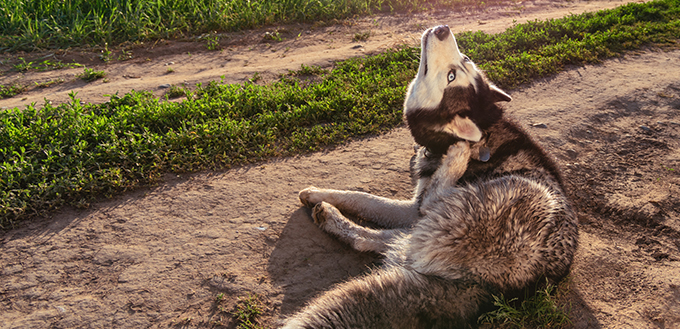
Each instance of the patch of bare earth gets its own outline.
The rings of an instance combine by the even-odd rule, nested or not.
[[[265,309],[259,323],[270,327],[334,284],[361,274],[381,261],[376,255],[359,253],[316,228],[296,193],[309,185],[332,188],[359,190],[394,198],[410,198],[412,186],[408,171],[413,141],[405,127],[384,135],[355,141],[328,151],[219,172],[166,177],[166,183],[97,203],[87,210],[64,209],[47,218],[37,219],[0,235],[0,328],[144,327],[236,327],[230,314],[239,299],[256,293]],[[680,328],[680,164],[680,51],[645,51],[591,66],[576,68],[510,92],[514,100],[507,104],[507,112],[517,118],[556,159],[564,172],[570,195],[578,209],[581,226],[580,246],[565,290],[574,328]],[[455,19],[427,22],[454,25]]]

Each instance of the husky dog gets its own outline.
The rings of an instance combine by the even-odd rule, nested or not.
[[[578,233],[576,216],[564,194],[561,177],[553,161],[517,124],[507,118],[497,103],[511,100],[510,96],[490,83],[469,59],[459,51],[455,38],[446,25],[426,30],[423,36],[419,71],[409,87],[404,106],[404,115],[415,141],[420,144],[411,167],[417,181],[413,200],[393,200],[360,192],[323,189],[309,187],[299,193],[302,204],[313,208],[312,217],[320,228],[361,251],[374,251],[385,255],[384,265],[366,275],[338,285],[310,302],[304,309],[287,320],[284,328],[462,328],[475,326],[477,317],[490,305],[492,294],[516,296],[547,279],[555,283],[568,274],[577,244]],[[342,211],[370,221],[385,229],[374,229],[361,226],[345,217]]]

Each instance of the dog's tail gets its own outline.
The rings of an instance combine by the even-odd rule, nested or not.
[[[477,283],[460,280],[448,280],[433,276],[423,275],[402,266],[392,266],[387,268],[376,270],[362,278],[343,283],[314,300],[300,312],[288,319],[283,328],[287,329],[298,328],[463,328],[475,323],[481,305],[491,299],[485,289]]]

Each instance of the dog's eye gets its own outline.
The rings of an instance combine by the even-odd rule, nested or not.
[[[453,82],[451,81],[455,80],[456,76],[455,72],[456,71],[452,70],[448,73],[448,82]]]
[[[470,60],[468,56],[464,56],[464,62],[469,62]]]

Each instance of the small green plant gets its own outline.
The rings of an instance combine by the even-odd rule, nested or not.
[[[103,61],[108,63],[111,59],[112,52],[108,49],[108,43],[106,43],[104,44],[104,48],[105,49],[101,50],[101,55],[100,53],[99,58]]]
[[[216,35],[210,35],[206,37],[205,37],[207,49],[213,51],[217,50],[221,50],[221,47],[219,43],[219,37]]]
[[[10,98],[25,91],[27,86],[23,86],[18,84],[13,84],[11,85],[6,86],[4,85],[0,85],[0,98]]]
[[[274,31],[272,32],[265,32],[263,39],[263,40],[268,41],[282,42],[282,38],[279,32],[280,31]]]
[[[304,64],[301,64],[301,66],[300,70],[296,71],[289,70],[288,75],[291,76],[309,76],[314,75],[318,76],[329,73],[329,70],[324,69],[318,66],[308,66]]]
[[[134,58],[134,57],[131,51],[128,51],[124,49],[121,50],[121,55],[119,55],[118,59],[117,57],[118,61],[125,61]]]
[[[187,95],[187,89],[184,87],[180,87],[176,85],[171,85],[166,94],[167,98],[172,99],[182,97]]]
[[[235,309],[231,314],[238,323],[237,328],[248,329],[263,329],[262,326],[257,324],[256,318],[263,312],[263,308],[259,300],[257,295],[249,295],[245,298],[238,298],[238,300]]]
[[[260,73],[258,72],[256,72],[252,75],[254,76],[250,79],[249,80],[251,83],[255,83],[262,80],[262,77]]]
[[[545,288],[537,291],[535,295],[528,298],[523,301],[517,307],[517,299],[515,298],[508,300],[503,296],[493,296],[494,300],[494,306],[499,307],[495,310],[481,315],[479,319],[480,323],[496,324],[511,328],[524,328],[528,327],[545,328],[561,328],[570,322],[567,313],[558,306],[555,295],[556,286],[547,283]]]
[[[23,57],[19,57],[19,59],[21,62],[21,63],[14,65],[13,68],[17,71],[21,72],[26,71],[32,68],[34,68],[33,63],[34,62],[26,62],[26,61]]]
[[[175,72],[173,68],[171,67],[167,67],[166,72],[166,74],[174,73]]]
[[[60,84],[64,82],[64,79],[58,78],[59,79],[49,80],[51,81],[41,82],[42,83],[35,82],[37,88],[47,88],[57,84]]]
[[[366,31],[366,32],[359,33],[355,33],[353,38],[352,40],[353,42],[364,41],[368,40],[369,36],[370,38],[371,33],[370,31]]]
[[[89,68],[85,68],[83,73],[77,76],[79,77],[79,78],[88,82],[90,82],[98,79],[103,78],[107,75],[105,71],[98,71],[94,69]]]

